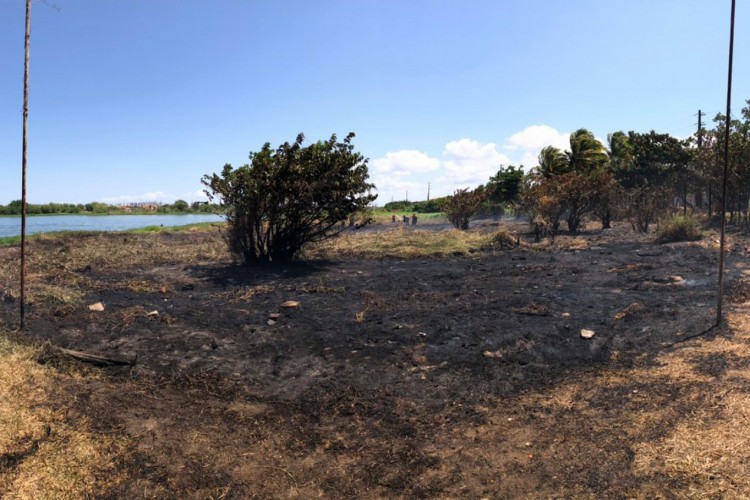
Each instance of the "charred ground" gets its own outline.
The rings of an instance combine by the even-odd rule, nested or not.
[[[418,229],[385,227],[346,238],[374,238],[369,250],[352,251],[345,241],[312,251],[302,264],[258,270],[238,267],[226,256],[216,230],[140,235],[85,235],[42,238],[32,244],[32,265],[38,263],[27,334],[56,346],[137,361],[133,367],[107,369],[105,378],[74,383],[76,413],[89,416],[97,433],[118,433],[128,444],[117,453],[114,466],[120,478],[96,494],[105,496],[348,497],[565,496],[628,497],[676,491],[748,491],[728,478],[722,487],[701,475],[673,469],[651,454],[699,412],[721,419],[725,408],[716,402],[716,385],[747,365],[748,353],[695,348],[720,341],[746,343],[733,326],[685,342],[681,340],[708,330],[715,317],[717,251],[711,237],[698,242],[658,245],[624,227],[558,239],[556,244],[537,247],[527,244],[526,225],[507,223],[475,230],[479,239],[447,254],[408,258],[374,249],[376,239],[416,236]],[[736,310],[745,299],[743,239],[737,235],[730,245],[728,278]],[[688,365],[689,378],[663,371],[673,357]],[[16,305],[8,301],[0,309],[8,324],[15,321]],[[1,255],[8,270],[18,249],[8,248]],[[498,229],[519,237],[492,238]],[[96,301],[105,305],[103,312],[87,310]],[[582,338],[581,329],[594,331],[594,338]],[[12,286],[10,271],[0,288]]]

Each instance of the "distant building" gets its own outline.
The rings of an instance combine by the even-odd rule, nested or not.
[[[162,204],[159,202],[133,202],[119,205],[120,209],[126,212],[129,212],[134,210],[157,211]]]

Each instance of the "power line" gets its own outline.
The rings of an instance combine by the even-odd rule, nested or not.
[[[685,122],[687,120],[691,120],[698,115],[695,113],[691,115],[686,117],[681,118],[659,128],[659,130],[662,130],[675,125],[681,123]]]

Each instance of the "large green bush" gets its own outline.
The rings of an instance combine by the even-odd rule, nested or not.
[[[231,251],[247,264],[287,261],[295,257],[305,244],[321,240],[334,235],[342,229],[341,223],[367,207],[377,197],[368,193],[374,186],[368,183],[367,159],[355,151],[351,141],[355,134],[350,133],[342,142],[338,142],[334,134],[328,141],[320,141],[303,148],[304,137],[301,133],[293,144],[285,143],[273,150],[267,142],[259,152],[250,154],[250,163],[235,169],[229,164],[225,165],[221,174],[205,175],[202,180],[211,199],[218,198],[226,214],[228,225],[227,240]]]

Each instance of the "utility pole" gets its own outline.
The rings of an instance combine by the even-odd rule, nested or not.
[[[698,112],[698,128],[697,133],[698,153],[698,157],[699,163],[698,168],[703,167],[700,164],[702,145],[702,112],[700,109]],[[695,207],[703,209],[703,191],[704,185],[697,186],[695,193]],[[708,182],[710,183],[710,178]]]
[[[25,285],[26,263],[26,208],[27,202],[26,198],[27,168],[28,109],[29,77],[30,38],[31,14],[31,0],[26,0],[26,7],[24,57],[24,91],[23,114],[22,161],[22,202],[21,225],[21,258],[20,281],[20,326],[22,330],[25,326]]]
[[[707,207],[709,221],[712,216],[712,183],[710,175],[709,176],[707,187]],[[702,150],[703,139],[702,120],[702,112],[703,111],[699,110],[698,115],[698,144],[699,154]]]
[[[723,282],[724,268],[725,246],[726,216],[727,180],[728,175],[729,153],[729,148],[731,116],[732,77],[734,42],[735,14],[735,0],[732,0],[731,5],[730,38],[728,72],[727,99],[726,112],[724,155],[724,163],[722,185],[720,246],[717,307],[716,326],[719,326],[722,322]]]
[[[430,199],[430,183],[428,183],[427,200],[425,201],[429,201]]]

